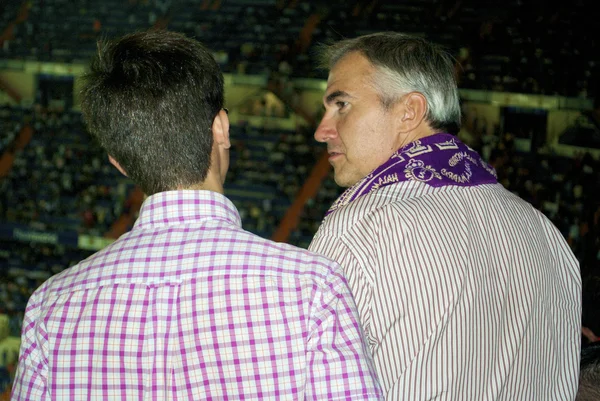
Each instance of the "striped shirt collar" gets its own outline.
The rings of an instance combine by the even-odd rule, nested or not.
[[[241,228],[241,219],[236,207],[228,198],[217,192],[205,190],[176,190],[162,192],[149,196],[143,203],[138,217],[132,230],[146,229],[151,227],[190,223],[196,223],[200,220],[224,220]]]

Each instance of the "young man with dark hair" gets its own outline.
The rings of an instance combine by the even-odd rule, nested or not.
[[[96,254],[46,281],[30,298],[24,319],[20,360],[12,400],[37,400],[120,399],[187,400],[380,399],[381,395],[367,347],[363,341],[354,302],[340,267],[326,258],[283,244],[273,243],[243,230],[235,205],[223,195],[223,185],[229,164],[229,119],[223,108],[223,76],[209,51],[198,42],[168,31],[147,31],[99,45],[99,51],[83,81],[82,111],[91,133],[107,151],[112,164],[141,187],[147,195],[133,229]]]

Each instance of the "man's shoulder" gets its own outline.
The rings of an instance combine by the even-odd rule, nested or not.
[[[341,270],[340,266],[334,261],[325,256],[316,253],[309,250],[285,243],[277,242],[263,238],[248,232],[247,234],[263,247],[263,255],[272,267],[278,272],[284,272],[285,275],[320,277],[322,279],[329,279],[331,275],[336,275],[340,274]]]
[[[68,266],[63,270],[53,275],[40,285],[32,295],[32,299],[43,299],[48,294],[56,294],[68,292],[76,290],[75,283],[80,282],[93,281],[90,269],[97,265],[103,266],[101,262],[102,254],[106,253],[112,244],[105,248],[70,266]]]
[[[44,284],[44,290],[62,293],[106,285],[144,283],[158,285],[168,282],[182,282],[203,277],[208,274],[270,276],[287,280],[307,280],[322,282],[334,279],[341,270],[338,264],[324,256],[289,244],[272,241],[240,228],[236,228],[226,232],[215,230],[213,235],[204,235],[188,232],[189,236],[168,246],[161,242],[154,253],[150,246],[137,252],[134,244],[139,244],[139,237],[130,238],[126,235],[84,260],[54,276]]]
[[[350,203],[339,208],[326,217],[323,222],[324,229],[333,229],[335,226],[335,231],[342,231],[349,230],[356,225],[366,220],[372,220],[376,216],[386,210],[395,205],[400,205],[404,208],[409,208],[414,207],[412,202],[403,202],[409,199],[416,199],[439,190],[424,183],[412,181],[407,181],[389,185],[378,190],[362,196],[356,199]],[[369,225],[374,222],[369,221]]]
[[[506,189],[500,184],[488,184],[470,187],[452,186],[434,187],[422,182],[409,181],[393,184],[359,198],[333,212],[325,218],[319,232],[331,235],[340,236],[359,229],[375,229],[379,226],[386,225],[390,217],[397,223],[404,221],[408,223],[414,222],[416,217],[432,209],[453,210],[449,217],[455,216],[457,211],[457,203],[479,202],[483,199],[489,201],[504,202],[508,201],[521,207],[532,207],[528,203]],[[479,205],[479,207],[492,207],[493,202],[489,204]],[[497,208],[496,213],[502,210]]]

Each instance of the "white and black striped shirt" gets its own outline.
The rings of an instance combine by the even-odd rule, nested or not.
[[[344,268],[356,301],[387,400],[573,400],[577,391],[579,367],[581,302],[581,281],[578,262],[560,233],[545,216],[497,183],[469,187],[447,186],[436,188],[417,181],[408,181],[386,186],[359,198],[327,216],[308,249],[334,259]]]

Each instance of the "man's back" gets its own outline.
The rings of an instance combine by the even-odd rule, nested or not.
[[[362,345],[352,298],[338,267],[326,259],[286,245],[272,243],[242,230],[235,206],[223,196],[209,191],[176,191],[157,194],[146,200],[134,228],[112,245],[50,280],[33,295],[26,314],[21,359],[13,396],[17,399],[150,399],[154,400],[229,399],[378,399],[377,385],[366,350]]]
[[[454,185],[436,188],[417,182],[405,182],[385,187],[355,201],[331,214],[325,221],[309,248],[337,261],[343,266],[356,299],[381,382],[388,399],[493,400],[572,400],[576,392],[580,333],[581,285],[577,262],[561,235],[542,214],[497,184],[462,188]]]

